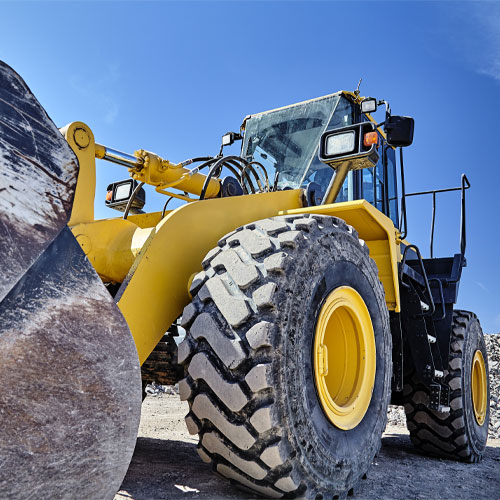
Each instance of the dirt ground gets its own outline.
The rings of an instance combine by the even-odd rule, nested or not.
[[[183,416],[187,413],[187,404],[180,401],[178,395],[161,395],[156,397],[148,396],[143,404],[143,410],[138,440],[132,462],[119,492],[114,500],[243,499],[255,498],[236,489],[212,473],[209,467],[198,456],[196,449],[197,437],[188,435]],[[481,499],[500,500],[500,439],[489,440],[485,458],[481,464],[465,464],[444,460],[427,458],[416,453],[412,447],[406,428],[392,426],[387,428],[382,440],[381,452],[373,464],[366,479],[355,493],[353,500],[477,500]]]

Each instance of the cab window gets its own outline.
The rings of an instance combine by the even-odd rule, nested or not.
[[[373,205],[392,220],[396,227],[399,225],[398,220],[397,178],[396,176],[395,151],[383,141],[379,147],[379,161],[375,167],[365,169],[358,171],[361,177],[360,188],[360,198],[364,199]]]
[[[301,186],[306,187],[310,182],[314,182],[320,185],[325,193],[333,177],[334,169],[319,160],[317,147],[311,163],[302,181]],[[331,130],[348,126],[355,123],[355,107],[349,100],[341,96],[336,108],[325,130]],[[339,193],[336,202],[346,201],[355,199],[354,184],[354,179],[353,172],[350,172]]]

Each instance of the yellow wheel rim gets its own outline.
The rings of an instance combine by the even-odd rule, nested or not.
[[[376,367],[376,351],[373,327],[369,312],[360,294],[351,287],[343,286],[336,289],[328,295],[320,311],[316,325],[313,351],[315,384],[321,405],[330,422],[340,429],[346,430],[353,429],[361,422],[370,404],[374,384]]]
[[[483,356],[480,350],[476,350],[473,359],[471,376],[472,400],[476,422],[481,426],[484,424],[487,410],[487,383],[485,363]]]

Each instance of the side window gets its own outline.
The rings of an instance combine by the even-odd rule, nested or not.
[[[379,160],[376,166],[359,171],[360,179],[360,196],[373,205],[392,220],[397,228],[399,224],[398,216],[397,180],[396,173],[395,151],[384,142],[379,147]]]
[[[386,162],[386,182],[388,194],[388,215],[394,223],[396,227],[399,227],[398,202],[397,189],[396,163],[395,158],[395,150],[388,146],[386,146],[384,155]]]
[[[361,192],[361,197],[370,203],[375,205],[374,200],[375,202],[374,191],[374,167],[370,168],[365,168],[360,171],[362,175]]]
[[[384,170],[384,164],[383,145],[379,145],[379,161],[375,167],[363,169],[361,174],[362,178],[361,187],[361,197],[373,205],[379,210],[384,213],[387,213],[386,206],[386,192]]]

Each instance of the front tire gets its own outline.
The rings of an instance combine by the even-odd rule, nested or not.
[[[203,460],[212,464],[214,471],[242,487],[267,497],[296,496],[334,498],[344,498],[367,471],[380,446],[380,439],[385,426],[390,393],[391,361],[391,340],[387,307],[375,263],[369,258],[367,246],[358,239],[356,232],[339,219],[316,215],[302,215],[293,217],[276,217],[247,225],[221,239],[217,248],[209,252],[203,263],[204,271],[195,277],[192,286],[193,302],[185,308],[181,325],[187,329],[186,338],[179,347],[179,361],[186,365],[186,377],[179,384],[181,398],[189,401],[190,411],[185,421],[190,432],[199,435],[198,451]],[[354,413],[343,429],[337,427],[346,421],[329,416],[325,410],[325,398],[317,391],[314,341],[318,318],[331,296],[344,289],[353,290],[365,305],[373,334],[373,376],[367,385],[359,385],[360,399],[367,399],[364,414]],[[330,341],[328,358],[333,372],[343,361],[333,351],[348,337],[344,331],[344,337]],[[337,390],[329,384],[330,395],[343,411],[342,396],[352,404],[358,394],[349,399],[348,390]],[[354,301],[341,315],[341,319],[350,315],[354,326],[358,307]],[[339,373],[350,376],[348,368],[341,368]],[[355,393],[359,388],[353,381],[351,388]],[[365,373],[361,360],[360,374]],[[343,298],[349,301],[350,292]]]

